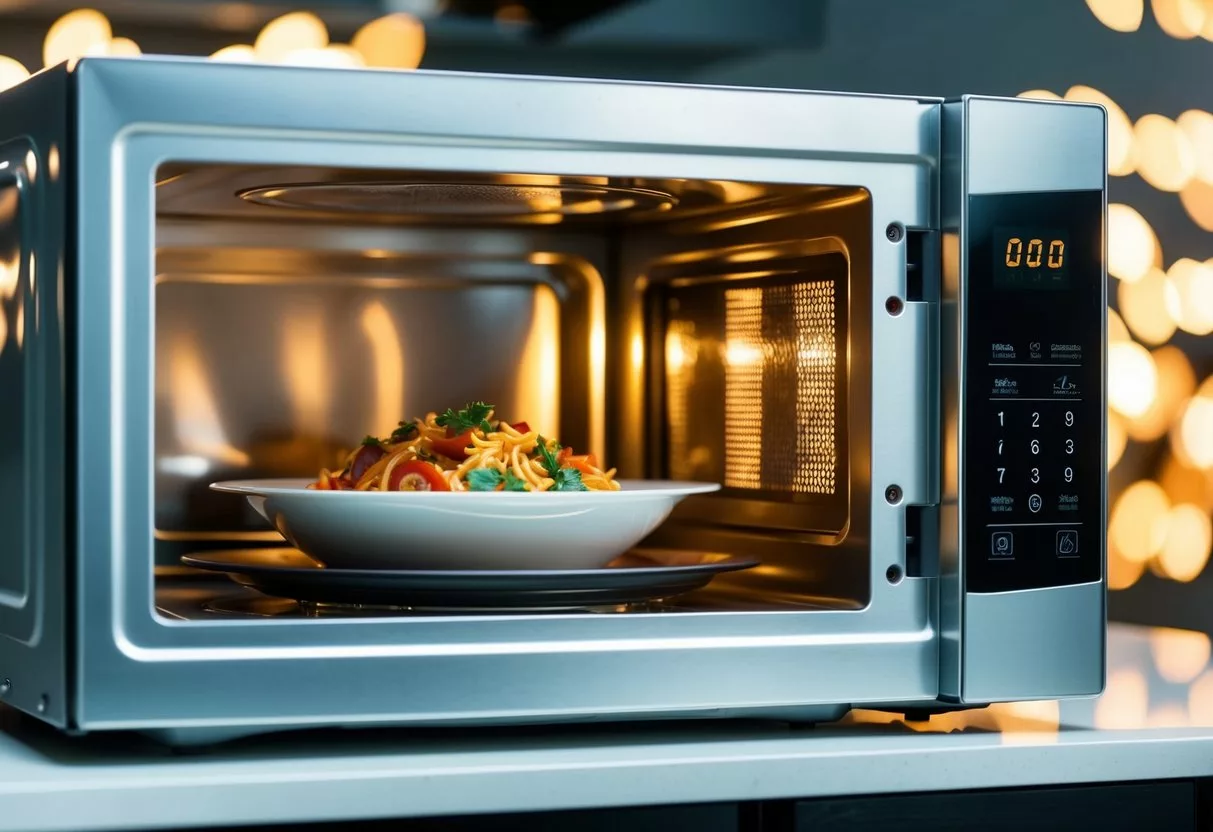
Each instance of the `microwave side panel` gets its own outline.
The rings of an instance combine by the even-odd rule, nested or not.
[[[66,320],[72,305],[64,284],[71,272],[64,243],[70,156],[67,134],[70,75],[61,67],[40,74],[0,94],[0,298],[0,701],[61,727],[67,726],[65,617],[68,586],[65,574],[67,506],[66,378]]]
[[[941,589],[941,698],[966,704],[1099,694],[1104,684],[1106,641],[1105,527],[1106,523],[1106,113],[1098,106],[975,97],[945,104],[942,221],[944,232],[944,364],[946,425],[944,538]]]

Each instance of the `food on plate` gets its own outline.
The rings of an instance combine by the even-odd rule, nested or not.
[[[474,401],[462,409],[429,414],[423,418],[403,422],[386,438],[367,436],[337,471],[322,470],[318,479],[307,487],[315,490],[396,491],[619,491],[614,469],[602,470],[594,454],[578,454],[532,429],[526,422],[508,422],[494,418],[494,405]]]

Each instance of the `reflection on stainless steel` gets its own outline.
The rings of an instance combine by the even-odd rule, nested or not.
[[[189,456],[221,465],[239,467],[247,465],[250,460],[248,454],[232,446],[228,439],[217,405],[213,384],[198,345],[196,337],[184,329],[171,333],[166,347],[168,390],[177,443]]]
[[[375,300],[364,305],[359,317],[362,331],[369,343],[373,369],[371,385],[367,395],[374,400],[373,418],[360,432],[364,435],[384,435],[400,421],[413,415],[404,412],[404,393],[406,378],[405,360],[399,332],[391,314],[381,301]]]
[[[540,285],[535,288],[531,312],[530,324],[521,353],[520,366],[532,368],[530,373],[519,373],[516,381],[514,395],[518,414],[524,414],[531,425],[540,426],[554,436],[562,436],[559,403],[561,398],[560,375],[560,301],[549,286]],[[548,384],[537,384],[535,379],[548,379]]]
[[[324,327],[324,311],[317,302],[310,305],[303,301],[290,317],[283,321],[280,340],[281,352],[279,360],[284,370],[284,381],[292,412],[292,422],[305,432],[315,435],[326,435],[329,429],[328,390],[332,383],[329,359],[329,339]],[[366,327],[365,310],[362,326]]]

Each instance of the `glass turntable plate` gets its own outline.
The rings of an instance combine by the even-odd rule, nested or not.
[[[719,574],[755,567],[758,561],[719,554],[682,554],[672,562],[659,562],[640,555],[628,555],[603,568],[587,569],[499,570],[365,570],[325,568],[298,550],[290,548],[253,548],[210,552],[182,557],[185,566],[226,574],[231,580],[270,596],[317,603],[410,607],[419,609],[504,610],[571,608],[635,603],[674,596],[702,588]]]

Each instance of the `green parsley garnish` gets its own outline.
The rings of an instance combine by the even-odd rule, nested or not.
[[[504,491],[525,491],[529,490],[525,481],[515,475],[512,470],[507,470],[504,475],[496,469],[488,468],[469,470],[467,479],[470,491],[495,491],[504,483]]]
[[[559,468],[553,477],[555,481],[551,490],[556,491],[589,491],[588,487],[583,483],[580,471],[574,468]]]
[[[536,452],[539,456],[546,471],[549,476],[554,477],[559,468],[554,451],[548,447],[548,442],[541,434],[537,439]],[[561,449],[558,443],[553,443],[557,452]]]
[[[398,427],[390,434],[390,441],[396,443],[408,441],[411,437],[418,433],[418,427],[414,421],[398,422]]]
[[[472,402],[457,412],[449,408],[435,420],[437,425],[450,429],[457,435],[478,428],[486,432],[491,432],[492,426],[487,418],[494,409],[494,405],[481,402]]]

